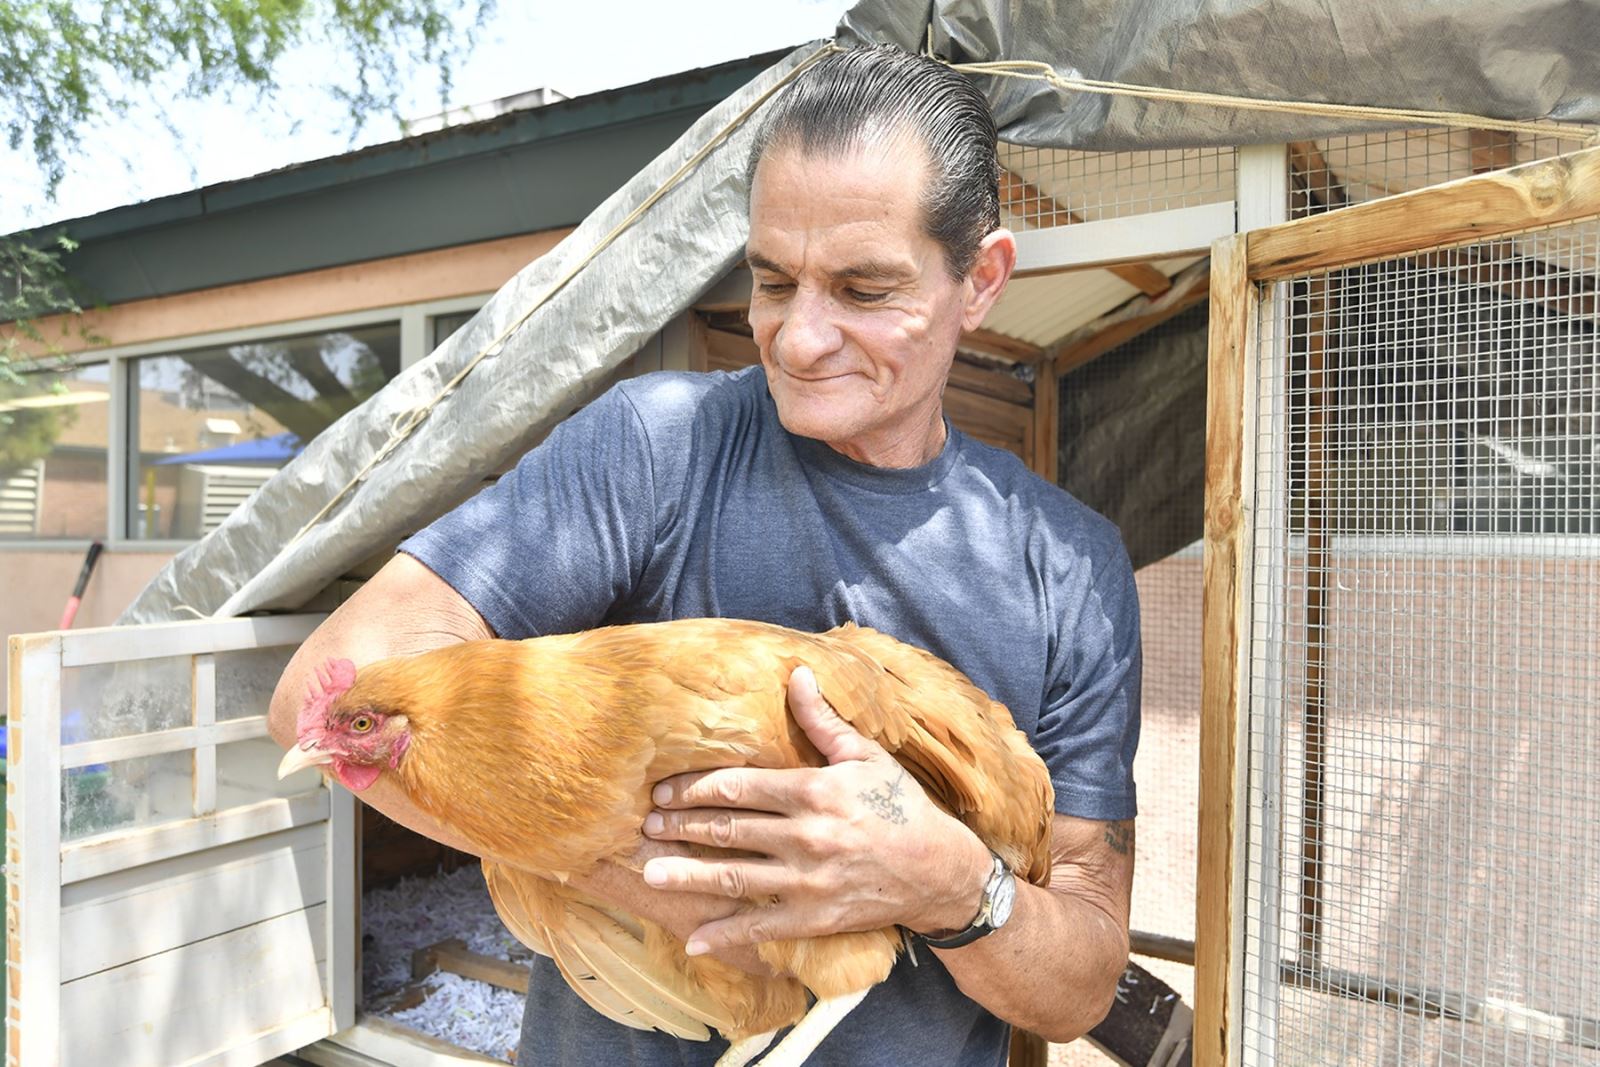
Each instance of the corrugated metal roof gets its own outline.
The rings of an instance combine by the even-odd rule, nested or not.
[[[1096,269],[1014,279],[984,323],[984,327],[1039,346],[1047,346],[1140,293],[1137,288],[1102,269]]]

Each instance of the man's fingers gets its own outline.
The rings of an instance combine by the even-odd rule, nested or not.
[[[661,857],[650,860],[643,869],[644,881],[652,887],[677,891],[686,891],[731,898],[765,897],[775,895],[794,884],[794,876],[785,865],[775,861],[758,859],[722,861],[689,858]]]
[[[745,909],[727,918],[708,923],[695,930],[686,941],[686,954],[693,956],[754,946],[765,942],[823,935],[836,931],[824,922],[805,921],[805,916],[782,906],[764,906]]]
[[[809,667],[801,665],[790,674],[787,690],[788,706],[793,717],[830,765],[853,760],[866,760],[883,753],[882,747],[861,734],[837,714],[821,695],[815,676]]]
[[[645,819],[643,829],[648,838],[666,842],[686,842],[771,855],[779,845],[787,841],[792,820],[780,815],[722,808],[651,812]]]
[[[730,808],[785,814],[806,808],[812,787],[808,781],[816,772],[808,768],[786,769],[729,768],[678,775],[664,780],[656,785],[652,793],[652,801],[661,809]]]

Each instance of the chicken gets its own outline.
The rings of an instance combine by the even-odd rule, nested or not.
[[[480,856],[497,911],[510,930],[530,948],[550,957],[571,987],[594,1009],[625,1025],[705,1041],[713,1027],[734,1043],[719,1065],[743,1064],[762,1051],[776,1031],[807,1015],[807,989],[819,999],[809,1018],[761,1062],[799,1063],[870,987],[886,978],[903,943],[895,928],[762,944],[757,952],[779,977],[756,977],[709,956],[687,957],[682,942],[660,927],[587,897],[567,883],[605,860],[627,863],[639,847],[653,784],[675,774],[734,766],[818,767],[826,763],[786,711],[786,680],[799,664],[812,668],[823,695],[839,715],[894,756],[943,808],[964,822],[1020,876],[1040,885],[1048,881],[1052,790],[1047,771],[1007,712],[945,661],[875,631],[848,624],[819,636],[748,621],[705,619],[616,627],[520,641],[475,641],[372,664],[359,671],[346,659],[327,663],[298,717],[297,742],[282,760],[280,776],[311,765],[328,765],[340,782],[358,793],[388,772],[417,807],[468,841]]]

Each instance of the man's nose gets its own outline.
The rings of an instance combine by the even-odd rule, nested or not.
[[[790,301],[774,342],[777,358],[789,371],[801,370],[837,351],[842,343],[842,335],[834,318],[832,303],[825,295],[801,289]]]

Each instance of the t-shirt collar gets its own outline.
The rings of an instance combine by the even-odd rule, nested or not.
[[[945,442],[939,454],[924,464],[907,468],[877,467],[851,459],[819,440],[798,436],[784,431],[793,443],[796,453],[805,465],[831,478],[868,491],[887,494],[902,494],[928,490],[938,485],[952,469],[966,440],[945,415],[943,419],[946,433]],[[776,419],[776,409],[769,395],[768,402]]]

